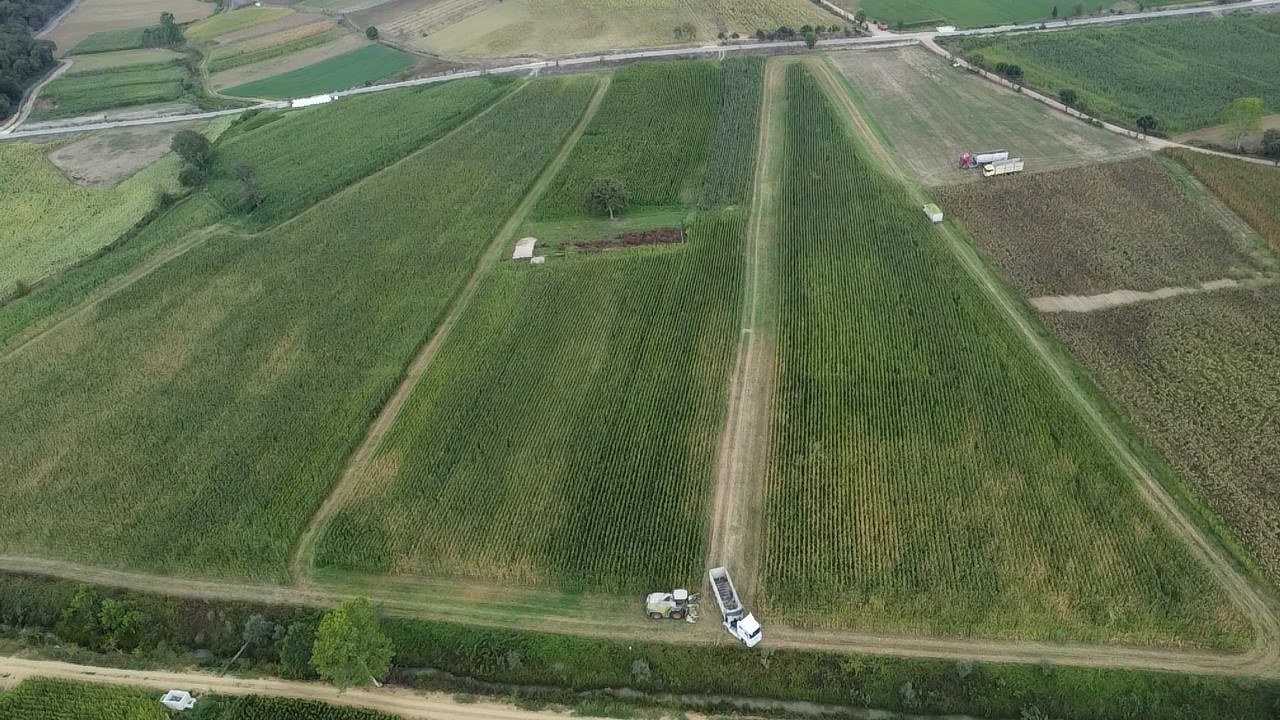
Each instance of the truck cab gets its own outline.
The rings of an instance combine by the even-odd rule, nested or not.
[[[734,620],[726,620],[724,624],[727,630],[749,648],[755,647],[762,639],[762,627],[752,614],[748,613],[740,619]]]

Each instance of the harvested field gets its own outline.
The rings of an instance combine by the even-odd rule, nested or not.
[[[802,625],[1053,640],[1243,646],[1251,635],[1224,590],[1139,495],[1133,482],[1006,319],[965,271],[904,188],[881,169],[802,64],[788,68],[785,149],[778,221],[779,332],[764,505],[763,614]]]
[[[69,74],[87,74],[119,69],[134,66],[171,65],[180,60],[182,55],[171,50],[163,49],[137,49],[71,57],[72,65]]]
[[[685,233],[682,228],[659,228],[657,229],[620,234],[610,237],[564,243],[564,247],[581,252],[599,252],[614,249],[661,245],[671,245],[684,243]]]
[[[958,169],[960,154],[1003,148],[1024,159],[1030,172],[1053,170],[1136,156],[1147,152],[1141,144],[1053,111],[1038,102],[1003,89],[968,73],[957,69],[920,47],[839,53],[829,55],[850,83],[856,101],[893,147],[927,185],[980,181],[980,171]]]
[[[275,21],[294,14],[294,11],[288,8],[272,7],[243,7],[230,12],[220,13],[195,23],[186,29],[184,35],[190,42],[201,42]]]
[[[173,123],[161,125],[132,127],[98,132],[78,139],[51,152],[47,158],[71,180],[81,186],[99,189],[109,189],[158,160],[170,151],[171,138],[180,130],[201,128],[201,123]]]
[[[1044,320],[1128,415],[1148,441],[1177,473],[1188,480],[1244,543],[1273,582],[1280,582],[1280,415],[1280,303],[1280,285],[1254,290],[1229,290],[1218,293],[1194,295],[1092,313],[1047,315]]]
[[[1274,265],[1255,237],[1239,237],[1210,208],[1183,187],[1166,161],[1143,159],[1047,173],[1027,174],[936,190],[942,209],[965,225],[980,251],[1025,296],[1090,295],[1123,289],[1145,291],[1222,279],[1252,277]]]
[[[1165,151],[1189,169],[1199,181],[1205,185],[1228,206],[1267,239],[1273,251],[1280,254],[1280,168],[1262,166],[1257,164],[1175,148]]]
[[[288,55],[250,63],[212,74],[209,81],[213,88],[220,91],[227,88],[254,84],[272,77],[301,70],[308,67],[354,51],[369,45],[367,39],[360,35],[352,34],[344,34],[324,44],[292,52]]]
[[[374,82],[413,66],[417,61],[414,56],[379,44],[371,44],[341,55],[334,56],[302,68],[226,89],[223,94],[243,97],[277,99],[308,96],[326,92],[342,90]]]
[[[162,12],[172,12],[179,23],[196,20],[209,16],[216,8],[216,4],[197,0],[85,0],[67,17],[60,22],[45,38],[55,42],[59,53],[65,53],[94,32],[106,30],[119,30],[144,27],[157,23]]]
[[[208,52],[207,67],[211,74],[250,64],[275,59],[334,41],[347,34],[330,19],[315,17],[310,22],[292,25],[269,33],[258,34],[235,41],[218,40]],[[299,16],[295,15],[286,19],[290,20]]]
[[[395,3],[404,15],[424,15],[422,20],[382,14],[386,5],[369,12],[382,18],[382,24],[404,24],[405,34],[395,38],[442,56],[501,57],[561,54],[675,44],[673,29],[679,24],[692,23],[696,32],[695,42],[713,42],[718,32],[751,34],[760,28],[776,28],[784,24],[796,28],[809,24],[839,24],[840,19],[805,0],[709,0],[701,3],[688,0],[507,0],[489,3],[482,11],[472,13],[471,6],[476,0],[451,0],[433,4]],[[437,13],[452,13],[463,18],[425,36],[412,37],[418,23],[429,28],[441,22]]]

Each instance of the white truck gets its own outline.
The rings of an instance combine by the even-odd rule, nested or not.
[[[762,628],[753,615],[745,611],[726,568],[717,566],[709,571],[709,575],[715,597],[721,611],[725,628],[732,635],[740,640],[748,647],[755,647],[762,640]]]
[[[1024,166],[1023,160],[1019,158],[1000,160],[985,165],[982,170],[983,177],[989,177],[1020,172],[1023,170]]]

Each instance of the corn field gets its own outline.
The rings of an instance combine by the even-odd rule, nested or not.
[[[1189,168],[1193,175],[1267,240],[1273,251],[1280,253],[1280,168],[1265,166],[1178,148],[1171,148],[1164,152]]]
[[[359,501],[335,517],[317,551],[317,565],[368,571],[403,571],[505,582],[631,592],[692,582],[702,574],[709,495],[740,306],[744,212],[707,210],[691,227],[687,245],[553,258],[543,267],[505,264],[491,274],[418,385],[368,468]]]
[[[3,364],[5,385],[0,407],[0,550],[157,572],[282,579],[291,550],[403,372],[506,219],[581,116],[598,82],[594,77],[536,80],[445,140],[321,203],[291,222],[258,236],[220,234],[182,255]]]
[[[953,259],[935,230],[896,182],[884,176],[802,66],[788,69],[785,155],[779,223],[779,341],[765,504],[764,578],[766,611],[802,624],[1049,639],[1142,641],[1173,638],[1210,645],[1241,645],[1247,629],[1224,595],[1136,495],[1132,481],[1121,473],[1027,348]]]
[[[0,692],[0,718],[7,720],[156,720],[169,720],[172,716],[159,702],[162,691],[149,691],[132,688],[98,685],[45,678],[31,678],[24,681],[13,689]]]

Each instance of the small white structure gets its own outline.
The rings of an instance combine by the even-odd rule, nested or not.
[[[326,94],[290,100],[290,108],[301,108],[324,104],[332,101],[337,97],[330,94]]]
[[[531,264],[539,265],[540,264],[545,264],[546,258],[545,256],[535,256],[530,259]]]
[[[935,29],[940,34],[954,34],[958,29],[954,26],[940,26]]]
[[[936,204],[930,203],[923,206],[923,210],[926,216],[934,223],[942,223],[944,216],[942,211]]]
[[[197,700],[186,691],[174,690],[170,690],[161,698],[160,702],[170,709],[177,711],[184,711],[193,708],[196,704]]]
[[[528,260],[533,258],[534,249],[537,239],[534,237],[525,237],[518,241],[512,256],[512,260]]]

